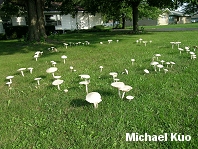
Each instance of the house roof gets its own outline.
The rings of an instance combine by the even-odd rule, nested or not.
[[[195,19],[193,18],[198,18],[198,14],[194,15],[190,17],[192,18]]]
[[[183,12],[175,11],[171,11],[170,10],[169,15],[178,16],[190,16],[190,15],[182,13]]]

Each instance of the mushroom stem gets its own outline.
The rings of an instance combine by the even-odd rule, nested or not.
[[[100,68],[100,72],[102,72],[102,68]]]
[[[21,73],[24,78],[24,74],[22,70]]]
[[[39,79],[38,81],[37,79],[37,84],[40,85]]]
[[[89,85],[85,84],[86,90],[87,95],[88,93],[88,86]]]
[[[122,100],[124,98],[125,92],[123,92],[122,96]]]
[[[65,58],[64,60],[64,65],[65,63]]]
[[[95,110],[97,107],[98,109],[98,103],[94,103],[93,102]]]
[[[118,94],[121,99],[121,94],[119,88],[118,89]]]
[[[60,90],[60,86],[58,84],[57,87],[58,85],[58,90]]]

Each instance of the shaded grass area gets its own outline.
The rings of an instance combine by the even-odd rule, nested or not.
[[[197,70],[198,64],[197,60],[191,60],[189,55],[185,51],[180,55],[177,47],[171,48],[170,41],[182,41],[181,47],[196,45],[196,39],[193,32],[188,31],[186,32],[171,32],[150,33],[139,35],[133,35],[122,32],[67,34],[51,37],[48,42],[41,44],[26,44],[22,42],[14,41],[0,41],[1,48],[0,49],[0,90],[1,98],[0,102],[1,122],[1,129],[0,144],[1,148],[111,148],[197,148],[197,109],[198,89]],[[143,134],[158,135],[166,133],[179,133],[183,135],[189,135],[192,137],[191,141],[178,142],[169,140],[165,142],[126,142],[125,134],[133,132]],[[99,105],[98,109],[94,109],[92,104],[85,102],[85,86],[79,85],[80,79],[79,74],[89,74],[91,78],[89,86],[89,92],[96,91],[100,93],[102,97],[102,101]],[[134,100],[130,101],[118,97],[117,89],[111,87],[112,78],[108,73],[113,71],[118,72],[118,78],[126,84],[130,85],[134,88],[126,94],[135,96]],[[153,55],[157,53],[161,54],[160,60],[173,61],[177,64],[165,74],[163,71],[156,73],[150,65]],[[56,61],[58,70],[55,74],[61,75],[64,82],[60,87],[61,91],[51,84],[53,80],[52,75],[46,73],[46,69],[51,67],[51,60]],[[63,42],[70,43],[83,42],[88,40],[91,45],[68,46],[67,50],[63,45]],[[21,67],[33,67],[33,75],[26,71],[24,77],[16,70]],[[9,75],[14,75],[12,89],[7,89],[5,77]],[[136,40],[140,38],[147,41],[152,40],[152,43],[148,43],[146,47],[142,44],[137,44]],[[44,52],[37,62],[33,58],[34,53],[39,50]],[[59,52],[51,52],[46,49],[52,46],[56,47]],[[37,77],[43,77],[38,87],[35,80],[33,79]],[[60,55],[67,55],[66,63],[64,65]],[[72,65],[77,71],[72,73],[69,68]],[[125,69],[129,70],[129,75],[121,74]],[[150,74],[144,75],[143,69],[148,69]],[[131,63],[131,57],[136,60],[133,66]],[[104,68],[102,72],[98,71],[101,64]],[[113,39],[112,43],[108,45],[107,39]],[[64,93],[63,89],[69,89],[68,93]],[[103,41],[103,45],[98,43]],[[119,40],[118,44],[115,40]]]

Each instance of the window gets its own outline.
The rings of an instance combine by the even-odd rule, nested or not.
[[[53,26],[61,25],[61,16],[59,15],[45,15],[46,26],[47,25],[55,25]]]

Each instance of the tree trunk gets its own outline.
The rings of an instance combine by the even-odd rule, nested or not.
[[[45,24],[43,11],[44,9],[43,10],[44,5],[43,0],[27,0],[28,17],[28,40],[31,41],[40,41],[40,39],[44,37],[44,38],[48,37],[46,35],[45,28]]]
[[[136,32],[138,31],[138,7],[140,3],[140,1],[136,1],[138,2],[132,2],[132,8],[133,22],[133,31]]]
[[[41,39],[42,38],[47,38],[46,31],[45,30],[45,26],[44,11],[44,0],[36,0],[37,14],[38,23],[38,27]]]
[[[125,16],[126,15],[122,14],[122,29],[125,29]]]

